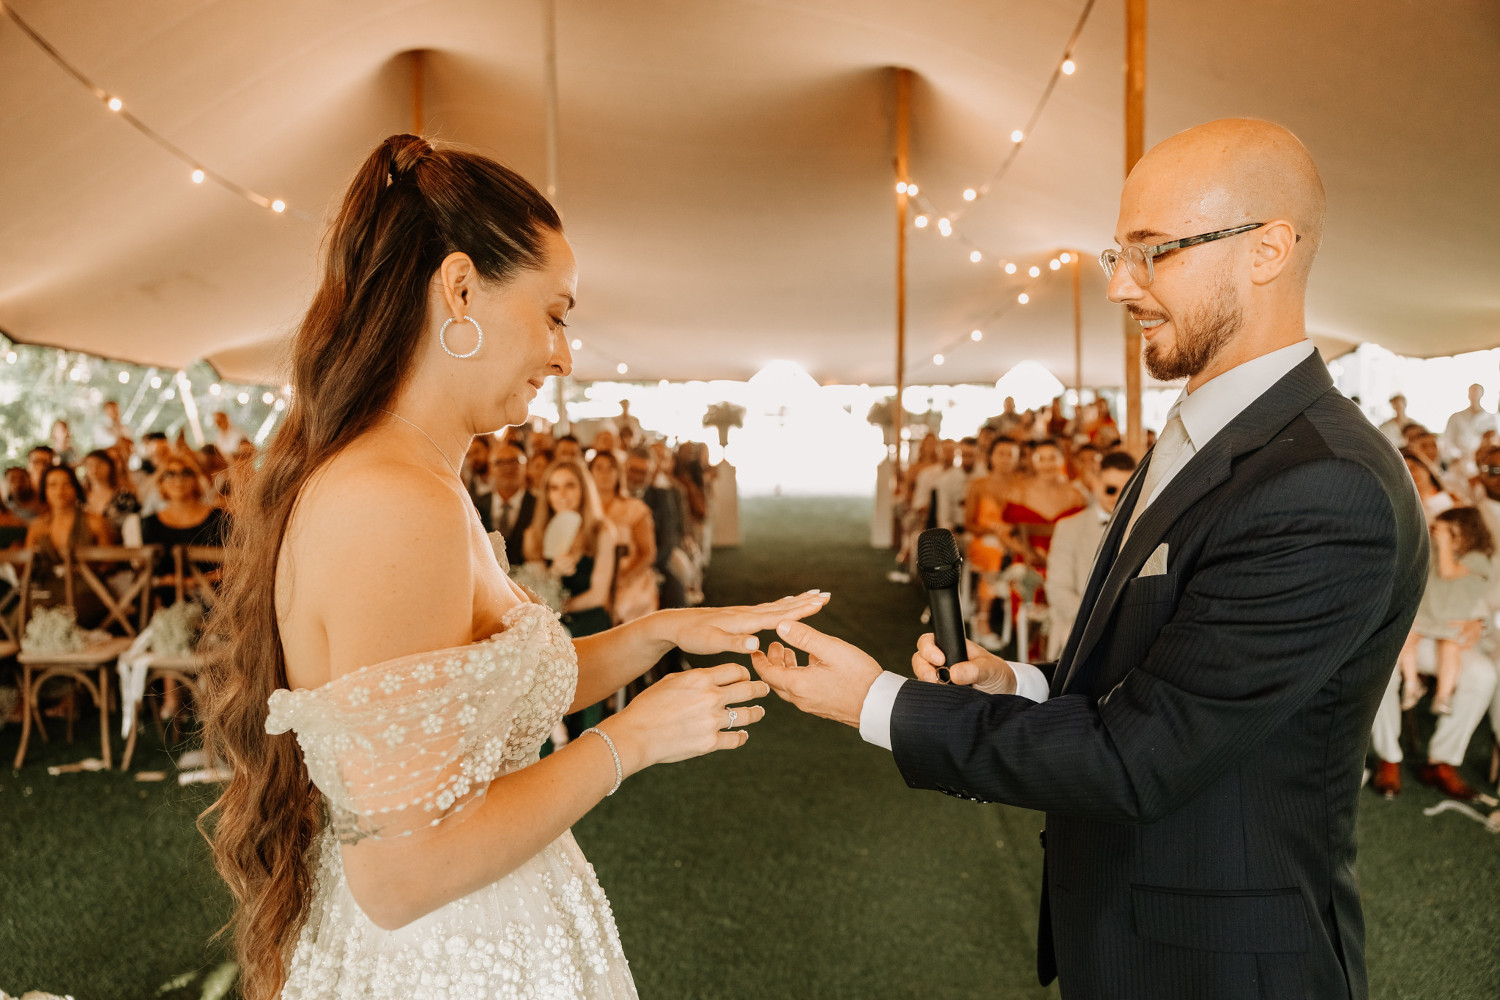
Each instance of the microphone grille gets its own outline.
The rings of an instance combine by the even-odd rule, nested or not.
[[[955,538],[951,531],[941,528],[923,530],[918,539],[918,570],[924,586],[929,590],[955,587],[959,582],[962,560],[958,551]]]

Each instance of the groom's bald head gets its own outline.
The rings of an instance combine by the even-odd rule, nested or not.
[[[1131,218],[1146,220],[1164,236],[1191,235],[1245,223],[1285,220],[1300,239],[1287,265],[1287,275],[1304,284],[1320,243],[1326,208],[1324,189],[1316,166],[1303,144],[1285,127],[1255,119],[1221,119],[1177,133],[1150,149],[1132,170],[1121,195],[1121,222],[1127,222],[1127,206]]]

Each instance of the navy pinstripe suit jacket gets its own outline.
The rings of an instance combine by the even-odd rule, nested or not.
[[[1090,580],[1046,702],[910,681],[899,692],[890,726],[895,759],[908,785],[1046,811],[1045,865],[1037,966],[1043,984],[1059,974],[1063,997],[1120,1000],[1366,997],[1362,915],[1355,869],[1355,813],[1371,722],[1424,589],[1428,535],[1413,484],[1394,448],[1336,389],[1316,352],[1238,415],[1173,478],[1119,547],[1148,462],[1125,488]],[[1140,567],[1164,540],[1170,547],[1166,574],[1138,578]]]

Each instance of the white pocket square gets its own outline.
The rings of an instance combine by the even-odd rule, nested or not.
[[[1168,560],[1168,543],[1162,542],[1144,564],[1138,574],[1138,578],[1162,575],[1167,572]]]

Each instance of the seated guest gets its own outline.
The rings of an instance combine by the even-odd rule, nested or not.
[[[1400,453],[1404,460],[1411,476],[1422,504],[1425,516],[1430,524],[1437,515],[1457,505],[1457,499],[1445,489],[1438,475],[1417,455],[1409,449],[1401,449]]]
[[[684,528],[684,501],[674,483],[656,474],[651,450],[639,446],[627,456],[624,475],[626,493],[644,504],[651,514],[654,533],[654,566],[658,581],[658,604],[664,608],[678,608],[687,606],[684,584],[672,571],[672,555],[682,544]]]
[[[1055,526],[1048,555],[1047,596],[1051,612],[1048,652],[1048,660],[1056,660],[1061,654],[1074,624],[1092,569],[1094,558],[1118,499],[1137,463],[1127,452],[1111,452],[1101,459],[1098,472],[1087,474],[1084,484],[1089,496],[1089,504],[1086,510],[1061,518]]]
[[[26,469],[20,466],[12,466],[5,469],[4,480],[5,493],[4,500],[8,511],[22,522],[28,525],[46,511],[46,504],[33,484],[31,477]]]
[[[592,478],[579,462],[559,459],[552,464],[543,480],[536,513],[524,537],[523,552],[527,562],[544,564],[570,594],[564,606],[563,623],[575,638],[605,631],[611,626],[608,604],[615,566],[616,531],[604,514]],[[549,558],[544,546],[548,527],[554,517],[564,511],[579,513],[582,522],[571,542],[563,552]]]
[[[527,460],[523,451],[513,443],[503,441],[491,447],[488,459],[489,495],[478,501],[480,520],[486,532],[498,531],[504,536],[508,565],[519,566],[524,560],[524,537],[534,517],[537,503],[536,495],[527,489]]]
[[[44,481],[45,512],[29,524],[25,545],[35,553],[32,571],[31,603],[33,607],[48,607],[63,604],[66,600],[66,584],[64,577],[69,553],[81,547],[115,544],[116,539],[111,524],[100,515],[89,513],[83,507],[83,491],[71,467],[59,465],[47,470]],[[86,586],[74,587],[78,625],[87,628],[95,627],[103,618],[106,610],[97,596]]]
[[[140,504],[128,477],[119,470],[110,451],[99,449],[90,452],[85,456],[83,466],[88,485],[85,503],[85,509],[110,521],[118,535],[126,517],[140,512]]]
[[[223,509],[205,502],[205,497],[211,494],[207,480],[197,466],[184,457],[175,455],[165,459],[158,473],[163,503],[158,511],[144,518],[142,524],[142,542],[164,547],[157,566],[158,583],[175,584],[175,567],[171,554],[172,547],[179,545],[222,547],[228,534],[228,519]]]
[[[554,458],[558,461],[581,461],[583,457],[583,451],[578,438],[571,434],[566,434],[556,439],[554,447]]]
[[[48,445],[38,445],[29,450],[27,460],[27,469],[32,482],[33,488],[40,497],[45,497],[43,478],[47,472],[57,464],[55,453],[52,447]]]
[[[526,533],[523,547],[527,562],[544,564],[568,592],[561,621],[574,639],[608,630],[612,624],[608,606],[615,566],[616,531],[605,515],[591,476],[579,461],[559,459],[548,468],[540,489],[536,515]],[[580,520],[571,541],[561,553],[548,553],[548,527],[556,516],[564,512],[578,513]],[[575,738],[603,718],[603,701],[566,716],[563,720],[570,738]]]
[[[617,624],[632,621],[657,610],[659,595],[653,566],[656,556],[654,527],[650,510],[645,503],[626,494],[618,460],[612,450],[598,450],[590,464],[590,470],[599,493],[605,515],[612,523],[625,550],[616,574],[613,619]]]
[[[51,449],[58,463],[70,466],[76,465],[77,461],[71,436],[70,426],[66,420],[59,418],[54,421],[50,434]]]
[[[196,453],[196,463],[209,488],[205,496],[206,500],[218,506],[223,506],[229,490],[228,476],[229,464],[225,453],[221,452],[215,444],[207,444]]]
[[[488,467],[491,438],[489,435],[478,435],[472,439],[466,452],[460,468],[460,478],[477,506],[489,492],[489,478]]]

